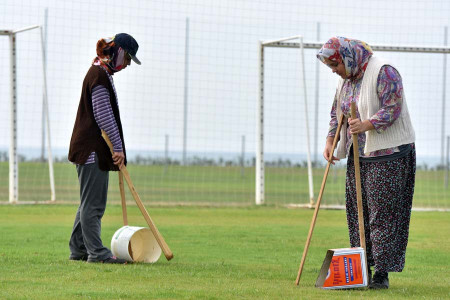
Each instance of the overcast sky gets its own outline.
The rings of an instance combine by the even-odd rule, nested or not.
[[[444,42],[444,29],[450,22],[450,1],[274,1],[114,1],[95,6],[92,1],[20,1],[2,0],[0,6],[0,29],[15,29],[36,24],[44,24],[45,9],[48,8],[48,59],[47,70],[52,147],[67,150],[81,91],[82,81],[95,55],[95,44],[100,37],[108,37],[120,32],[130,33],[136,38],[140,46],[137,57],[143,62],[141,66],[133,65],[114,76],[127,146],[134,151],[164,151],[165,137],[169,137],[170,152],[182,151],[183,107],[184,100],[186,19],[189,18],[188,111],[188,152],[240,152],[244,135],[246,152],[253,152],[255,148],[256,108],[258,96],[258,73],[257,44],[259,40],[268,40],[301,34],[307,40],[324,42],[331,36],[339,35],[361,39],[370,44],[443,46]],[[295,49],[271,49],[266,50],[265,75],[265,130],[266,134],[265,151],[272,153],[304,153],[306,149],[305,110],[300,77],[300,52]],[[440,155],[443,88],[443,54],[377,53],[393,62],[403,77],[406,95],[416,131],[419,155]],[[18,70],[17,76],[18,86],[19,149],[41,146],[42,89],[42,64],[38,30],[17,34]],[[316,50],[305,50],[308,111],[313,152],[316,139],[321,154],[328,126],[329,112],[337,79],[324,65],[319,66],[318,136],[314,137],[316,86]],[[0,121],[0,148],[7,148],[10,134],[9,99],[9,45],[7,36],[0,36],[0,51],[4,63],[0,71],[0,105],[4,117]]]

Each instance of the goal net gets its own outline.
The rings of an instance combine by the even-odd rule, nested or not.
[[[48,116],[43,115],[44,79],[40,33],[36,28],[16,34],[16,132],[13,125],[10,110],[11,88],[9,35],[0,35],[0,54],[4,59],[0,80],[2,117],[0,123],[0,202],[8,203],[10,199],[10,153],[12,131],[17,134],[17,193],[19,202],[51,200],[54,193],[57,202],[76,203],[80,200],[76,167],[67,161],[68,148],[79,101],[83,79],[95,55],[95,46],[98,40],[123,31],[133,35],[139,43],[140,67],[134,64],[113,76],[117,92],[129,163],[128,169],[144,204],[185,204],[251,206],[258,202],[273,206],[293,204],[307,206],[317,199],[326,163],[322,156],[329,120],[329,114],[338,78],[316,60],[317,50],[329,37],[339,35],[361,39],[374,47],[376,54],[394,63],[402,75],[407,101],[417,138],[417,167],[416,186],[413,204],[415,208],[450,209],[449,176],[449,148],[448,61],[447,30],[450,5],[448,1],[434,0],[419,8],[401,1],[391,3],[395,18],[375,1],[365,3],[324,1],[305,5],[297,1],[212,1],[113,1],[105,7],[102,15],[114,17],[98,19],[98,13],[88,2],[44,0],[34,3],[5,0],[0,13],[0,28],[10,30],[34,24],[45,24],[45,8],[48,7],[46,66],[48,97]],[[345,201],[345,160],[330,169],[322,204],[341,207]],[[304,62],[299,47],[299,39],[285,42],[292,45],[264,46],[264,80],[261,88],[258,42],[299,34],[303,36]],[[110,173],[108,203],[120,203],[117,174]],[[54,174],[54,192],[52,192],[47,149],[51,149]],[[261,133],[260,88],[264,90],[262,144]],[[261,189],[261,161],[263,165],[264,185]],[[49,120],[50,136],[46,133],[46,116]],[[375,48],[387,44],[390,48]],[[133,199],[127,191],[128,202]]]

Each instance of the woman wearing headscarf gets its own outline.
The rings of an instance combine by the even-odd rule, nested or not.
[[[136,55],[139,45],[133,37],[125,33],[121,33],[112,38],[100,39],[97,43],[97,55],[84,79],[80,101],[71,139],[68,159],[76,165],[80,187],[80,204],[77,211],[69,244],[71,254],[69,259],[92,262],[115,263],[125,264],[125,260],[115,257],[109,249],[103,245],[101,238],[101,221],[106,207],[109,171],[118,171],[120,166],[126,165],[126,154],[118,103],[118,99],[112,76],[130,65],[131,60],[140,65]],[[112,156],[108,146],[101,136],[101,130],[105,131],[113,144],[113,154]]]
[[[332,162],[347,157],[346,188],[346,210],[350,241],[352,247],[360,246],[353,151],[359,151],[361,183],[367,257],[369,268],[369,288],[380,289],[389,287],[388,272],[401,272],[404,268],[414,187],[416,166],[415,149],[415,136],[405,98],[401,76],[392,64],[374,55],[371,47],[362,41],[340,37],[333,37],[324,44],[317,55],[318,59],[329,67],[342,78],[339,81],[331,111],[331,120],[323,156],[328,160],[341,115],[345,116],[336,155],[332,157]],[[351,102],[355,102],[357,109],[357,118],[351,119]],[[358,149],[352,149],[352,134],[358,134]],[[374,268],[374,277],[370,268]]]

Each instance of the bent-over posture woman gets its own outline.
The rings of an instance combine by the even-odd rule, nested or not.
[[[407,106],[401,77],[397,69],[389,62],[374,55],[371,47],[362,41],[341,37],[333,37],[321,48],[317,55],[318,59],[329,67],[335,73],[341,77],[339,81],[331,111],[331,120],[323,156],[328,160],[340,116],[345,115],[336,154],[331,160],[335,161],[347,157],[346,188],[346,211],[351,247],[360,247],[353,152],[358,151],[360,159],[361,182],[368,264],[375,272],[372,279],[372,270],[369,268],[369,288],[380,289],[389,287],[388,272],[402,272],[404,267],[414,189],[416,164],[415,136]],[[355,102],[357,107],[357,118],[352,119],[350,113],[351,102]],[[352,149],[352,134],[358,134],[358,149]]]

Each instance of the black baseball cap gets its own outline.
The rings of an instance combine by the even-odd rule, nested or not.
[[[132,59],[136,64],[141,65],[140,61],[136,56],[139,46],[136,40],[130,35],[126,33],[120,33],[115,35],[114,39],[113,39],[115,43],[123,49],[130,55]]]

